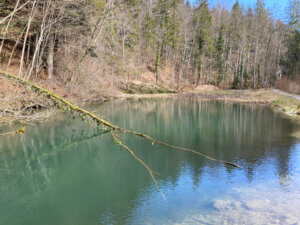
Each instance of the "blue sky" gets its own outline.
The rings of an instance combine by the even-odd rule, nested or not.
[[[279,19],[278,18],[284,21],[285,21],[286,16],[285,15],[287,10],[286,9],[288,6],[288,0],[264,0],[265,5],[267,9],[269,9],[272,13],[272,14],[275,19]],[[210,6],[217,5],[219,2],[223,6],[230,10],[235,2],[237,0],[208,0],[210,4]],[[242,6],[243,4],[245,8],[248,8],[248,6],[252,6],[250,7],[254,8],[256,1],[257,0],[239,0],[239,2]],[[191,3],[196,2],[196,0],[190,0]]]

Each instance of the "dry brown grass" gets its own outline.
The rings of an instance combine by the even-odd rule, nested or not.
[[[277,88],[290,93],[296,94],[300,94],[300,79],[293,80],[286,77],[282,77],[281,79],[276,81],[275,86]]]
[[[216,90],[220,89],[216,86],[212,85],[200,85],[193,90],[195,91],[210,91]]]

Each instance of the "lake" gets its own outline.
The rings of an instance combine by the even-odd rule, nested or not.
[[[153,170],[160,189],[167,199],[165,200],[157,189],[146,169],[133,158],[130,154],[115,143],[108,132],[69,114],[59,114],[45,121],[27,125],[25,135],[19,135],[0,137],[0,225],[46,225],[147,224],[151,225],[170,224],[300,224],[300,155],[299,124],[292,120],[272,111],[270,107],[217,102],[211,101],[205,102],[192,98],[175,99],[164,99],[117,100],[88,108],[108,120],[119,126],[138,131],[174,145],[191,148],[218,159],[234,162],[242,166],[241,169],[208,160],[192,153],[173,149],[155,144],[130,134],[119,133],[119,138],[137,154]],[[0,133],[16,129],[21,125],[0,128]]]

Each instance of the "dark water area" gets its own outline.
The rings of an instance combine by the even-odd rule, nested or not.
[[[141,132],[168,143],[193,149],[219,159],[233,162],[242,165],[241,169],[210,161],[192,153],[171,149],[128,134],[118,134],[123,143],[129,146],[155,173],[159,186],[167,200],[163,199],[146,170],[127,152],[114,143],[109,133],[83,121],[78,116],[73,120],[69,114],[61,114],[44,122],[27,125],[26,134],[0,137],[0,225],[22,225],[143,224],[300,224],[300,151],[299,124],[263,106],[213,102],[202,102],[195,99],[173,99],[145,100],[120,100],[106,103],[91,109],[104,118],[120,126]],[[14,129],[14,127],[0,127],[0,133]]]

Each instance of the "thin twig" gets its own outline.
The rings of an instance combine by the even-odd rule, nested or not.
[[[164,200],[167,201],[165,196],[163,192],[160,189],[156,179],[154,175],[153,176],[153,172],[149,166],[142,160],[138,157],[136,155],[130,148],[122,143],[120,139],[119,140],[113,131],[110,131],[111,135],[116,144],[120,145],[123,149],[129,152],[135,160],[137,160],[141,165],[145,167],[152,179],[157,189],[161,194]]]

